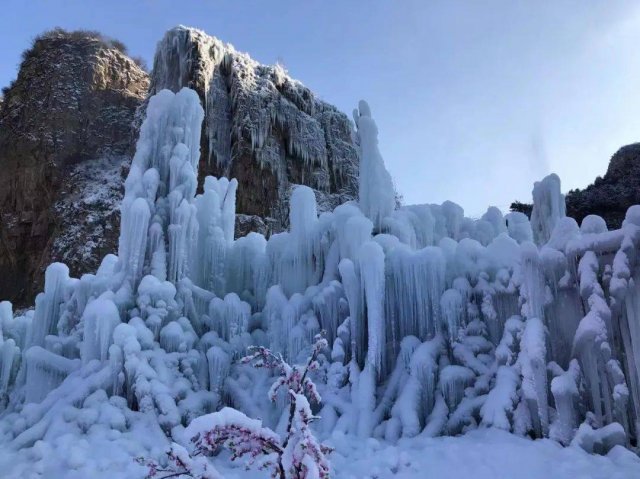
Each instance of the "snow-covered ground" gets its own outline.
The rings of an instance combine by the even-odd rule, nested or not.
[[[334,437],[329,443],[338,448],[331,456],[338,479],[370,478],[374,479],[399,478],[408,479],[427,478],[468,479],[514,479],[623,478],[628,479],[640,477],[640,458],[622,447],[615,447],[607,457],[588,454],[576,447],[563,447],[553,441],[545,439],[532,441],[495,429],[478,429],[460,437],[419,438],[400,440],[396,446],[373,439],[364,441],[346,437]]]
[[[432,478],[443,479],[631,479],[640,477],[640,458],[622,447],[616,447],[606,456],[591,455],[576,447],[564,447],[548,439],[532,441],[495,429],[479,429],[460,437],[417,438],[401,440],[395,445],[373,439],[365,440],[336,433],[326,442],[336,448],[331,457],[334,479],[423,479]],[[34,448],[17,453],[0,446],[0,476],[4,479],[26,479],[40,477],[51,479],[143,479],[146,470],[134,462],[132,456],[142,452],[148,444],[149,435],[141,428],[136,434],[109,438],[92,435],[63,437],[51,450],[39,443]],[[226,479],[255,479],[268,477],[264,471],[245,471],[242,463],[229,463],[225,458],[216,458],[213,462]]]

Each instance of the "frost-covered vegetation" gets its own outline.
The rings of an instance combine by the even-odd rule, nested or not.
[[[192,440],[194,453],[190,454],[181,444],[173,443],[166,454],[170,465],[165,468],[156,462],[139,458],[138,462],[149,467],[148,478],[157,477],[159,472],[165,477],[186,476],[198,479],[217,479],[221,475],[205,460],[205,455],[217,453],[221,448],[228,448],[232,453],[231,459],[248,458],[247,469],[252,467],[269,472],[272,479],[329,479],[330,467],[326,455],[331,449],[317,442],[310,425],[316,417],[312,415],[310,403],[320,404],[322,400],[309,375],[319,367],[317,355],[328,346],[320,333],[316,338],[309,358],[304,366],[290,365],[279,355],[264,347],[251,347],[249,355],[242,358],[241,363],[249,363],[256,367],[277,371],[279,375],[269,390],[268,396],[273,403],[283,395],[289,400],[287,425],[282,439],[270,429],[263,427],[259,420],[249,418],[237,410],[226,407],[220,411],[199,417],[191,422],[185,432]]]
[[[507,215],[492,207],[478,221],[467,218],[456,204],[396,206],[393,187],[377,147],[377,130],[368,105],[362,101],[354,115],[361,152],[360,198],[318,216],[313,190],[300,186],[291,193],[290,230],[267,239],[256,233],[233,240],[236,180],[207,177],[202,194],[196,194],[201,126],[204,115],[197,93],[185,88],[176,94],[164,90],[151,98],[125,188],[118,256],[107,255],[96,273],[71,279],[64,264],[48,266],[45,290],[37,297],[35,309],[15,316],[9,303],[0,305],[0,439],[6,448],[34,459],[14,464],[13,475],[43,473],[47,460],[60,444],[72,444],[63,467],[94,473],[137,456],[159,459],[170,441],[186,448],[198,418],[231,407],[286,438],[292,403],[276,372],[239,361],[251,346],[268,348],[290,364],[303,363],[312,353],[317,356],[309,374],[321,399],[304,413],[319,416],[312,429],[319,438],[355,437],[401,444],[407,438],[462,434],[477,428],[495,428],[534,438],[547,438],[602,454],[636,443],[640,405],[640,270],[636,265],[640,234],[640,206],[631,207],[621,229],[609,232],[600,217],[587,217],[580,226],[565,216],[559,180],[554,175],[535,185],[532,223],[521,212]],[[124,445],[125,452],[107,462],[84,455],[85,442]],[[326,343],[314,350],[315,336],[326,330]],[[144,475],[145,467],[136,464],[130,475]]]

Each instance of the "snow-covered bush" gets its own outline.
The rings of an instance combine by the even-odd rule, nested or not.
[[[231,453],[231,460],[248,457],[247,467],[254,466],[262,470],[270,470],[272,478],[285,479],[329,479],[330,465],[325,455],[331,450],[317,441],[310,427],[314,419],[308,399],[320,404],[321,398],[308,374],[318,368],[317,355],[328,348],[324,335],[316,335],[309,360],[303,365],[289,365],[281,356],[264,347],[252,347],[251,354],[242,358],[240,362],[251,364],[257,368],[265,368],[277,371],[279,375],[269,391],[269,399],[275,403],[280,389],[285,389],[290,402],[288,420],[285,437],[281,440],[278,434],[263,426],[261,421],[249,418],[239,411],[226,407],[220,411],[197,418],[186,428],[185,433],[191,440],[193,453],[189,454],[181,445],[173,443],[167,453],[168,466],[164,467],[155,462],[139,458],[139,462],[149,468],[148,478],[159,477],[163,478],[185,476],[197,479],[217,479],[221,477],[204,457],[217,453],[220,448],[227,448]]]

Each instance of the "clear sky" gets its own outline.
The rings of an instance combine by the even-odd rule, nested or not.
[[[506,210],[513,199],[530,200],[532,182],[551,172],[559,173],[565,190],[586,185],[605,172],[610,156],[622,145],[640,140],[640,2],[575,0],[533,1],[337,0],[233,0],[2,0],[0,64],[0,85],[6,85],[15,77],[20,54],[36,34],[53,27],[97,29],[126,43],[132,55],[141,55],[151,65],[155,46],[165,30],[178,24],[198,27],[266,63],[283,62],[290,74],[310,87],[320,97],[349,113],[361,98],[368,100],[380,131],[380,146],[387,166],[407,203],[442,202],[448,198],[462,205],[468,215],[478,216],[491,204]]]

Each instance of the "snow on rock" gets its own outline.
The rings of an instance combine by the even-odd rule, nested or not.
[[[585,423],[580,425],[577,433],[571,443],[572,446],[580,447],[589,453],[606,454],[616,446],[624,446],[626,441],[626,436],[624,428],[620,424],[616,423],[609,424],[599,429],[595,430]]]

